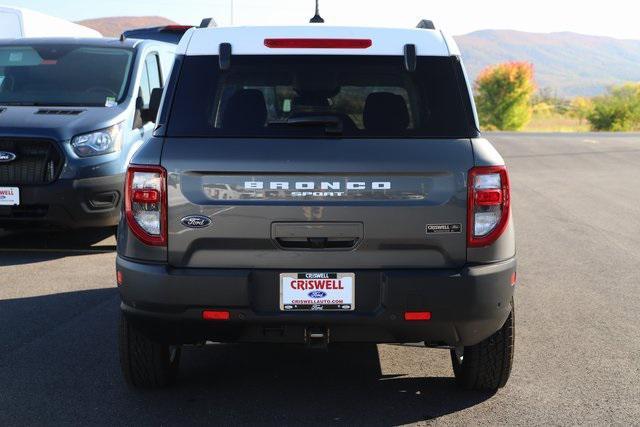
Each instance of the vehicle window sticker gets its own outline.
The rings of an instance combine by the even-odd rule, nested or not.
[[[21,52],[11,52],[9,56],[9,62],[21,62],[23,59],[23,53]]]

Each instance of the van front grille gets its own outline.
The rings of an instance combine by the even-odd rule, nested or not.
[[[7,152],[15,155],[15,159],[8,161],[2,161],[0,158],[0,185],[34,185],[51,183],[57,179],[64,163],[64,160],[54,141],[49,140],[0,137],[0,152]]]

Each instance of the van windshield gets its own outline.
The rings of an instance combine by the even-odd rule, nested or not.
[[[125,97],[134,53],[132,49],[74,45],[58,45],[44,44],[28,46],[0,46],[0,105],[71,106],[112,106],[122,101]]]
[[[286,55],[252,56],[232,56],[230,70],[220,71],[218,56],[188,56],[184,58],[176,88],[166,135],[177,137],[280,137],[408,138],[472,137],[477,135],[473,113],[460,62],[451,57],[419,57],[415,72],[405,70],[402,56],[290,56]]]

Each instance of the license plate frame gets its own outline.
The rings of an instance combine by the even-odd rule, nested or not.
[[[20,206],[20,191],[19,187],[0,187],[0,206]]]
[[[280,273],[279,280],[280,310],[284,312],[316,312],[320,311],[339,312],[355,312],[355,273],[319,272],[293,272],[291,273]],[[305,282],[292,284],[293,280]],[[310,295],[316,292],[315,296]]]

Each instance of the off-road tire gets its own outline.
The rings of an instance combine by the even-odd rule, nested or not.
[[[181,350],[180,346],[173,346],[156,342],[146,336],[136,323],[127,319],[125,315],[120,314],[119,347],[121,369],[126,382],[130,387],[150,389],[165,387],[174,383],[178,373]]]
[[[489,391],[495,391],[505,386],[510,376],[513,360],[515,332],[514,305],[512,300],[511,305],[511,311],[503,327],[494,334],[478,344],[464,348],[463,358],[458,357],[455,350],[451,350],[451,356],[454,373],[458,386],[468,390]]]

